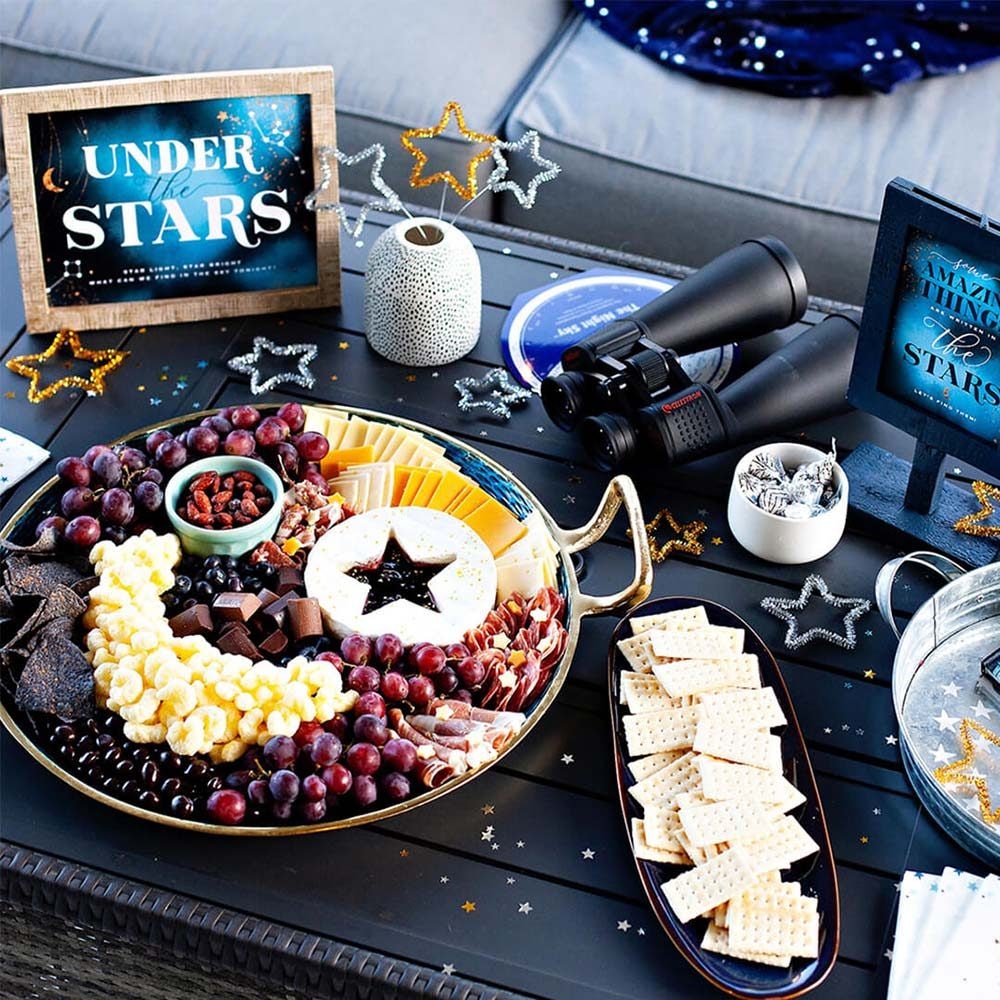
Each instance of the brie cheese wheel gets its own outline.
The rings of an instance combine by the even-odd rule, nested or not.
[[[389,632],[398,635],[406,646],[422,640],[440,645],[460,641],[468,630],[481,624],[494,605],[497,589],[497,571],[490,549],[471,529],[452,515],[425,508],[380,508],[348,518],[323,534],[309,554],[304,574],[306,593],[319,602],[327,627],[340,637],[356,632],[371,636]],[[363,613],[370,585],[347,574],[356,567],[368,568],[379,562],[391,537],[414,563],[425,565],[442,564],[442,569],[427,582],[437,611],[405,599],[398,599],[367,613]]]

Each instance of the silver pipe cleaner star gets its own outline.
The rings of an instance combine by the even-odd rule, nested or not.
[[[312,211],[331,211],[336,213],[344,230],[354,239],[359,238],[371,210],[402,212],[404,208],[400,196],[382,179],[381,172],[386,156],[384,144],[374,143],[359,152],[348,155],[333,147],[325,146],[318,150],[321,176],[320,183],[304,200],[305,209]],[[331,156],[340,164],[347,166],[353,165],[374,156],[370,174],[371,185],[383,197],[373,199],[361,205],[357,218],[352,225],[343,205],[338,202],[319,204],[317,199],[331,185],[333,172],[329,161]]]
[[[848,650],[854,650],[857,641],[855,622],[870,610],[872,602],[863,598],[840,597],[831,593],[823,578],[813,573],[805,579],[798,598],[764,597],[760,605],[763,609],[788,625],[784,641],[786,648],[796,650],[816,639],[822,639]],[[793,612],[801,612],[806,606],[815,590],[825,603],[836,608],[851,608],[844,617],[844,636],[824,627],[813,627],[800,634],[797,617]]]
[[[481,378],[468,377],[457,380],[454,385],[460,397],[456,405],[461,412],[465,413],[483,410],[491,416],[506,421],[511,417],[511,405],[522,405],[532,398],[532,392],[512,382],[506,370],[496,367]]]
[[[493,144],[492,155],[496,165],[487,182],[487,188],[497,192],[506,191],[512,192],[522,208],[531,209],[535,203],[538,186],[554,178],[561,172],[561,167],[556,163],[541,156],[539,152],[540,138],[537,131],[529,130],[519,139],[512,142],[498,140]],[[502,151],[519,152],[527,147],[530,151],[529,157],[533,163],[542,169],[530,179],[526,190],[514,181],[504,180],[509,171],[509,165]]]
[[[284,383],[292,383],[307,389],[314,387],[315,378],[307,366],[317,357],[318,349],[315,344],[303,344],[279,345],[265,337],[254,337],[252,352],[234,357],[228,361],[228,366],[231,370],[250,376],[250,390],[253,395],[260,395]],[[297,371],[280,372],[261,382],[260,363],[264,351],[278,357],[288,357],[300,354],[297,363]]]

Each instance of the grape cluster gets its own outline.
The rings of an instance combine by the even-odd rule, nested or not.
[[[66,487],[60,499],[59,513],[46,517],[36,527],[36,536],[49,528],[71,545],[87,549],[103,537],[117,543],[152,526],[163,507],[163,484],[171,475],[192,461],[221,454],[249,457],[268,462],[288,483],[306,480],[325,489],[327,485],[317,465],[330,449],[324,434],[304,431],[305,411],[300,403],[286,403],[272,416],[263,417],[253,405],[232,406],[202,419],[199,424],[175,434],[163,428],[148,435],[140,446],[93,445],[81,456],[66,457],[57,464],[57,472]]]

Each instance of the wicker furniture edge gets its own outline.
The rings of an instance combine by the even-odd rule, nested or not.
[[[73,924],[147,946],[178,959],[201,962],[312,995],[402,999],[432,996],[441,1000],[518,1000],[522,996],[375,952],[233,911],[5,842],[0,842],[0,897],[17,908],[52,916]]]

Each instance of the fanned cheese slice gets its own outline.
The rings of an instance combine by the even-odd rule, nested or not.
[[[505,507],[492,497],[464,519],[466,524],[484,540],[495,557],[527,533],[527,528]]]
[[[436,470],[428,470],[428,471],[412,500],[412,506],[419,507],[428,507],[430,500],[440,483],[443,477],[443,473]]]
[[[321,474],[328,478],[334,477],[349,466],[372,463],[374,454],[372,447],[363,445],[346,448],[333,449],[321,460],[320,467]]]

